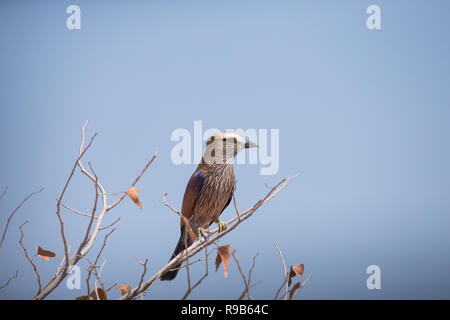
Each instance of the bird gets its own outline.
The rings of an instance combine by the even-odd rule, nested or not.
[[[206,147],[201,161],[189,180],[183,198],[181,214],[183,218],[180,223],[180,236],[177,244],[169,261],[176,257],[177,255],[188,247],[197,239],[201,237],[207,238],[207,234],[206,230],[213,222],[217,223],[220,233],[226,230],[227,224],[218,219],[221,214],[230,203],[234,193],[236,181],[233,166],[233,162],[236,155],[242,150],[257,147],[257,144],[249,140],[245,139],[233,132],[225,131],[213,135],[208,138],[206,142]],[[169,281],[175,278],[182,263],[178,263],[160,277],[162,281]],[[197,232],[192,232],[193,228]],[[185,224],[187,219],[188,225]]]

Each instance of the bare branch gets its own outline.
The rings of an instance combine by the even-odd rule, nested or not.
[[[145,166],[141,172],[135,179],[131,185],[130,187],[134,187],[141,178],[145,172],[155,159],[157,156],[159,152],[159,150],[156,150],[151,159],[147,162]],[[108,211],[112,209],[120,203],[126,196],[126,194],[123,194],[119,199],[108,207]]]
[[[7,192],[8,188],[8,187],[6,186],[0,197],[0,201]]]
[[[28,253],[23,243],[23,239],[24,235],[23,229],[22,229],[24,225],[28,223],[28,221],[26,221],[19,227],[21,235],[19,242],[24,251],[26,257],[32,266],[37,277],[38,287],[38,293],[40,293],[42,288],[40,279],[40,275],[37,269],[35,264],[28,254]]]
[[[91,229],[94,220],[96,209],[97,211],[98,197],[98,193],[99,187],[98,182],[98,178],[91,166],[91,169],[93,172],[95,176],[95,186],[94,184],[95,190],[95,196],[94,205],[92,209],[88,226],[83,240],[80,244],[79,248],[77,252],[81,252],[83,248],[86,244],[89,238],[90,229]],[[105,240],[106,242],[106,238],[105,236]]]
[[[92,144],[93,141],[97,134],[96,132],[91,139],[87,146],[83,151],[84,139],[84,134],[82,138],[82,146],[78,157],[74,164],[72,169],[60,195],[57,202],[57,208],[56,212],[58,219],[60,223],[60,228],[61,236],[63,241],[66,266],[65,265],[66,273],[70,265],[68,247],[67,241],[65,235],[64,227],[64,223],[60,213],[61,203],[64,195],[74,174],[76,168],[80,160]],[[82,129],[84,133],[84,131],[84,127],[88,124],[86,122]]]
[[[172,211],[180,217],[182,218],[183,217],[181,213],[170,204],[168,203],[166,199],[167,193],[163,193],[162,196],[162,200],[160,201]]]
[[[303,288],[311,278],[312,276],[312,274],[310,274],[300,286],[291,296],[291,299],[289,300],[295,300],[296,297]]]
[[[139,264],[143,266],[143,272],[142,272],[138,286],[139,290],[140,288],[141,287],[144,280],[145,275],[147,271],[147,268],[148,258],[146,258],[145,262],[142,262],[140,261],[136,258],[135,258]]]
[[[185,250],[186,264],[187,279],[188,283],[188,291],[192,291],[191,286],[190,271],[189,256],[188,252],[189,251]],[[188,247],[187,242],[188,233],[184,233],[184,237],[185,247],[186,249]]]
[[[88,122],[81,127],[81,142],[78,157],[71,172],[61,195],[58,199],[57,208],[57,215],[60,222],[62,239],[63,239],[65,250],[65,266],[57,270],[57,271],[38,294],[33,297],[34,301],[44,298],[55,289],[68,274],[69,267],[77,264],[81,259],[87,255],[92,248],[100,230],[103,230],[110,227],[116,223],[118,219],[108,226],[104,227],[101,226],[106,213],[115,207],[125,198],[126,194],[123,194],[117,201],[110,205],[107,204],[107,193],[93,171],[92,166],[90,166],[92,174],[85,169],[81,160],[85,153],[89,149],[96,134],[91,139],[88,145],[84,148],[85,134],[85,128]],[[60,214],[60,207],[62,206],[78,214],[85,215],[80,212],[62,204],[62,199],[77,166],[79,167],[82,173],[90,179],[95,184],[96,190],[96,196],[99,192],[101,200],[101,207],[98,216],[94,216],[94,208],[90,218],[87,234],[89,234],[90,226],[94,225],[92,232],[80,246],[73,256],[69,260],[63,221]],[[142,171],[132,183],[132,187],[138,182],[158,154],[158,150],[147,163]],[[95,224],[92,220],[96,220]]]
[[[243,272],[241,267],[239,261],[235,255],[236,250],[233,250],[232,254],[233,258],[235,261],[238,267],[238,269],[243,279],[243,280],[245,287],[244,293],[239,297],[239,301],[240,300],[245,296],[245,294],[249,292],[249,286],[246,277]]]
[[[285,291],[284,300],[288,299],[287,298],[288,290],[288,274],[284,258],[283,257],[282,253],[278,246],[275,243],[274,246],[278,252],[280,256],[281,261],[283,265],[284,270],[285,280],[283,284],[285,285]]]
[[[275,300],[277,300],[280,293],[283,288],[287,282],[286,283],[286,279],[285,278],[281,285],[277,291],[275,296],[274,299]]]
[[[88,275],[86,279],[87,286],[88,292],[88,297],[90,294],[89,281],[93,270],[97,278],[98,281],[99,279],[103,289],[104,289],[103,283],[102,283],[100,279],[100,275],[96,270],[98,261],[106,245],[106,244],[108,237],[117,229],[113,228],[105,237],[103,243],[98,253],[94,262],[95,263],[91,263],[89,260],[90,266],[88,269]]]
[[[103,290],[106,292],[105,286],[101,280],[101,275],[105,264],[107,260],[105,258],[104,260],[101,266],[100,265],[100,269],[97,273],[97,268],[94,268],[94,272],[96,276],[95,286],[96,285],[97,287],[97,282],[99,282]]]
[[[42,192],[43,188],[42,188],[37,191],[33,192],[26,197],[16,208],[11,214],[8,219],[0,242],[0,248],[1,248],[5,239],[6,234],[10,223],[12,219],[15,214],[21,207],[25,202],[35,194]],[[3,197],[7,190],[7,187],[0,198],[0,199]]]
[[[120,219],[121,218],[117,218],[115,221],[108,225],[99,229],[100,230],[104,230],[109,228],[116,224]]]
[[[240,222],[240,219],[239,210],[238,210],[235,198],[235,190],[236,186],[233,190],[232,196],[233,200],[234,207],[236,212],[236,214]]]
[[[8,286],[13,279],[17,278],[18,274],[18,270],[17,269],[15,275],[9,278],[5,284],[0,286],[0,290]]]
[[[182,300],[186,300],[187,298],[195,288],[201,284],[201,283],[208,275],[209,274],[208,261],[210,258],[208,257],[210,253],[208,255],[207,247],[205,247],[205,272],[201,278],[191,287],[189,287],[182,298]],[[201,259],[197,260],[198,261]],[[191,264],[193,264],[192,262]],[[188,263],[187,265],[189,265]]]
[[[90,219],[91,215],[87,214],[72,208],[62,203],[61,202],[61,206],[73,212],[74,213],[75,213],[82,216],[89,217]],[[98,219],[99,218],[95,216],[94,219]]]
[[[259,254],[258,252],[253,258],[253,262],[248,275],[248,281],[247,278],[243,272],[238,258],[237,258],[235,254],[236,250],[233,250],[232,255],[238,267],[238,269],[242,277],[244,282],[245,288],[243,292],[238,299],[238,300],[242,300],[246,295],[249,300],[254,300],[252,296],[250,295],[251,281],[251,275],[253,270],[255,266],[256,258]]]
[[[105,292],[107,293],[116,287],[117,287],[117,283],[114,284],[108,288]]]
[[[200,258],[196,260],[191,262],[188,264],[185,263],[184,265],[174,268],[173,268],[168,271],[173,271],[182,269],[187,268],[188,265],[191,266],[199,262],[207,260],[204,258]],[[210,260],[213,258],[208,258],[208,260]]]
[[[282,180],[271,189],[264,198],[260,200],[254,205],[231,219],[226,223],[228,227],[225,231],[218,233],[218,227],[210,232],[211,237],[203,242],[197,241],[188,248],[187,250],[190,257],[196,254],[206,247],[210,245],[234,230],[236,227],[249,218],[263,205],[272,199],[283,189],[284,189],[290,180],[296,176],[293,176]],[[142,287],[138,290],[135,288],[131,290],[129,295],[120,297],[120,299],[131,299],[139,295],[148,291],[165,272],[173,268],[174,265],[186,261],[186,255],[184,251],[170,261],[161,269],[153,275],[150,279],[143,283]]]

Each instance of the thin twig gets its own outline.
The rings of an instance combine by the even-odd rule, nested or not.
[[[116,224],[120,219],[121,218],[117,218],[115,221],[108,225],[99,229],[100,230],[104,230],[109,228]]]
[[[187,290],[182,298],[182,300],[186,300],[187,298],[196,287],[200,285],[203,280],[207,277],[209,273],[208,262],[209,258],[208,257],[210,253],[208,255],[207,247],[205,247],[205,272],[201,278],[191,287]]]
[[[312,276],[312,274],[310,274],[300,286],[292,296],[291,300],[295,300],[296,297],[299,293],[304,287],[311,278]]]
[[[87,121],[81,130],[83,131],[82,142],[80,152],[78,157],[74,164],[72,169],[60,195],[57,202],[57,208],[56,213],[60,223],[60,228],[61,236],[63,241],[65,258],[66,264],[66,271],[68,270],[70,265],[67,240],[66,240],[64,228],[64,223],[60,213],[61,209],[61,203],[64,195],[67,189],[77,167],[80,160],[90,147],[97,134],[97,133],[94,134],[86,148],[83,151],[84,139],[84,129],[87,124]]]
[[[198,259],[189,263],[188,265],[187,264],[185,264],[181,266],[174,268],[173,268],[168,271],[173,271],[183,269],[188,267],[186,266],[191,266],[199,262],[204,261],[205,261],[205,258],[201,258],[199,259]],[[213,258],[208,258],[208,260],[210,260]]]
[[[13,279],[17,278],[18,274],[18,270],[17,269],[15,275],[9,278],[5,284],[0,286],[0,290],[8,286]]]
[[[39,193],[44,189],[42,188],[37,191],[33,192],[26,197],[15,209],[11,214],[8,219],[0,242],[0,248],[2,247],[10,222],[15,214],[21,207],[25,202],[35,194]],[[0,198],[1,199],[6,192],[7,189],[5,189],[5,190]]]
[[[234,186],[232,195],[233,201],[233,202],[236,213],[237,216],[239,221],[240,221],[240,217],[236,202],[235,197],[235,188]]]
[[[72,208],[62,203],[61,202],[61,206],[73,212],[74,213],[75,213],[82,216],[89,217],[90,219],[91,215],[89,214],[87,214],[80,211]],[[98,219],[99,218],[95,216],[94,219]]]
[[[26,221],[19,227],[21,235],[19,242],[23,249],[26,257],[32,266],[37,277],[38,287],[38,293],[40,293],[42,288],[40,279],[40,275],[37,269],[35,264],[28,254],[28,253],[23,243],[23,239],[24,235],[23,229],[22,229],[24,225],[28,223],[28,221]]]
[[[281,285],[277,291],[275,296],[274,299],[275,300],[277,300],[279,295],[281,291],[285,285],[286,284],[286,280],[285,278]]]
[[[167,193],[164,193],[163,192],[162,197],[161,203],[168,207],[169,209],[180,217],[182,217],[182,214],[170,204],[167,202],[166,197],[167,197]]]
[[[284,282],[285,287],[285,291],[284,300],[288,299],[287,298],[288,290],[288,274],[284,258],[283,257],[282,253],[278,246],[275,243],[274,246],[278,252],[280,256],[281,261],[283,265],[285,278],[285,284]]]
[[[8,188],[8,187],[6,186],[0,197],[0,201],[7,192]]]
[[[135,258],[139,264],[143,266],[143,272],[142,272],[138,286],[138,288],[140,288],[144,280],[145,275],[147,271],[147,268],[148,258],[143,262],[140,261],[136,258]]]
[[[150,160],[148,161],[144,167],[141,172],[135,179],[131,185],[131,187],[134,187],[141,178],[148,168],[150,166],[157,156],[159,152],[159,150],[157,149]],[[126,197],[126,193],[125,193],[115,202],[109,206],[108,205],[107,211],[111,210],[112,209],[116,206]]]
[[[117,286],[117,283],[114,284],[108,288],[105,292],[107,293],[113,289]]]
[[[256,258],[259,254],[258,252],[253,258],[253,262],[248,275],[248,281],[247,278],[243,272],[238,258],[237,258],[235,254],[236,250],[233,250],[232,255],[238,267],[238,269],[242,277],[244,282],[245,288],[243,292],[238,299],[238,300],[242,300],[246,295],[249,300],[254,300],[252,296],[250,294],[251,275],[253,270],[255,266]]]
[[[87,286],[88,290],[88,297],[90,293],[89,290],[89,281],[93,270],[96,275],[97,279],[99,279],[99,273],[96,272],[97,264],[104,249],[106,245],[108,237],[117,229],[113,228],[109,233],[105,235],[103,243],[98,253],[94,262],[94,263],[89,262],[91,266],[88,269],[88,275],[86,279]],[[103,288],[103,283],[102,286]]]
[[[90,229],[91,229],[94,219],[97,208],[99,194],[98,196],[99,185],[98,182],[98,178],[94,171],[93,171],[92,167],[89,163],[95,177],[95,186],[94,184],[95,190],[95,198],[93,208],[91,212],[89,223],[83,240],[80,244],[79,248],[77,252],[80,253],[87,242],[89,238]]]

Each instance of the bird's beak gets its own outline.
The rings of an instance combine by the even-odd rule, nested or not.
[[[247,140],[246,140],[245,144],[245,148],[254,148],[254,147],[258,148],[259,146],[255,143],[251,141]]]

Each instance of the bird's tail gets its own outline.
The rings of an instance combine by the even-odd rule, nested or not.
[[[186,243],[188,247],[193,243],[193,242],[190,236],[186,234],[185,229],[185,228],[184,224],[181,228],[180,237],[173,253],[169,261],[176,257],[176,256],[186,248]],[[163,281],[169,281],[173,280],[176,276],[181,265],[181,263],[178,263],[171,268],[177,270],[170,270],[166,272],[162,275],[160,279]]]

